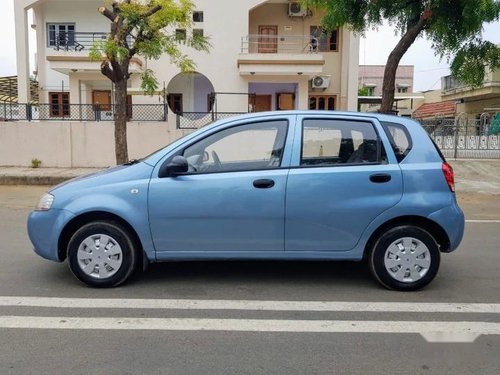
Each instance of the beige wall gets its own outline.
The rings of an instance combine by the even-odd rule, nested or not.
[[[42,161],[42,167],[106,167],[115,165],[114,146],[114,124],[109,122],[0,122],[0,166],[30,166],[32,159],[36,158]],[[140,158],[170,143],[185,133],[174,128],[175,121],[173,117],[168,124],[164,122],[152,123],[128,123],[128,137],[129,158]]]

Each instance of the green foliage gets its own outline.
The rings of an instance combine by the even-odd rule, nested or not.
[[[500,68],[499,53],[499,48],[490,43],[484,42],[481,38],[481,32],[484,23],[498,21],[500,13],[500,2],[496,0],[323,0],[303,0],[308,7],[326,10],[326,14],[323,20],[325,28],[333,28],[345,26],[361,35],[382,25],[385,19],[394,27],[395,32],[403,36],[411,26],[416,24],[422,18],[426,19],[422,35],[431,41],[436,54],[442,58],[452,60],[452,72],[466,84],[477,85],[484,77],[484,67]]]
[[[146,69],[141,75],[141,88],[146,94],[153,95],[158,86],[158,81],[155,76],[153,71],[150,69]]]
[[[31,160],[31,167],[34,168],[39,168],[42,163],[42,161],[36,158],[35,158]]]
[[[453,76],[460,82],[464,83],[476,88],[482,86],[484,82],[486,70],[497,67],[500,67],[500,49],[492,43],[487,41],[476,41],[478,42],[466,44],[461,50],[459,50],[456,54],[450,68]]]
[[[358,89],[358,96],[370,96],[370,91],[368,87],[362,87]]]
[[[107,40],[96,42],[90,50],[89,56],[92,61],[103,61],[102,69],[104,74],[114,81],[129,77],[128,66],[130,59],[136,55],[148,60],[156,60],[165,54],[169,56],[172,63],[178,66],[182,72],[192,72],[196,68],[194,63],[180,48],[184,45],[198,51],[208,52],[211,46],[207,37],[192,34],[192,13],[195,5],[189,0],[150,0],[146,1],[140,0],[114,1],[107,9],[108,14],[101,12],[111,20],[111,32]],[[147,94],[151,94],[158,88],[158,82],[152,70],[147,69],[141,74],[142,82],[141,87]],[[179,40],[174,33],[176,29],[186,30],[187,36],[185,40]],[[118,68],[123,71],[117,72]]]

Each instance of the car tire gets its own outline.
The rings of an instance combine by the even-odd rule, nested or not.
[[[440,263],[440,254],[439,247],[435,239],[424,229],[414,226],[400,226],[391,229],[380,236],[372,248],[368,258],[369,267],[376,280],[385,287],[389,289],[401,291],[413,291],[421,289],[430,283],[435,277],[438,271]]]
[[[110,221],[95,221],[87,224],[83,226],[74,233],[69,242],[67,250],[69,267],[73,274],[82,282],[92,287],[114,287],[119,285],[125,281],[133,272],[137,265],[137,250],[131,237],[125,228],[116,222]]]

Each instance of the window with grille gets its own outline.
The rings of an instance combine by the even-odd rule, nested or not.
[[[47,23],[47,47],[60,47],[73,46],[75,43],[75,24],[71,23]]]
[[[51,117],[65,117],[70,116],[70,108],[69,93],[59,92],[49,92],[50,114]]]
[[[336,104],[336,96],[334,95],[310,95],[309,98],[309,109],[312,110],[335,110]]]
[[[310,30],[311,38],[311,43],[312,49],[322,52],[335,52],[339,51],[339,43],[338,38],[339,34],[338,29],[331,31],[325,31],[322,27],[318,26],[311,26]]]
[[[193,14],[193,22],[199,23],[204,22],[204,15],[203,11],[194,11]]]

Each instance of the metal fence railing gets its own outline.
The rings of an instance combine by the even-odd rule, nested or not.
[[[321,46],[319,38],[309,35],[270,35],[252,34],[241,38],[241,54],[256,53],[292,53],[296,54],[313,53],[318,53]]]
[[[494,118],[488,114],[482,114],[479,119],[469,118],[465,115],[460,115],[454,119],[440,119],[424,120],[420,121],[423,126],[440,149],[445,157],[458,158],[500,158],[500,119]]]
[[[228,118],[236,115],[244,114],[244,112],[217,112],[213,111],[211,112],[184,112],[176,115],[176,123],[178,129],[197,129],[210,124],[220,119]]]
[[[108,104],[104,105],[84,104],[69,104],[62,102],[63,103],[43,104],[29,104],[7,103],[0,103],[0,120],[5,121],[107,121],[113,121],[115,115],[116,105]],[[127,105],[127,117],[128,121],[167,121],[168,108],[166,104],[133,104]]]

